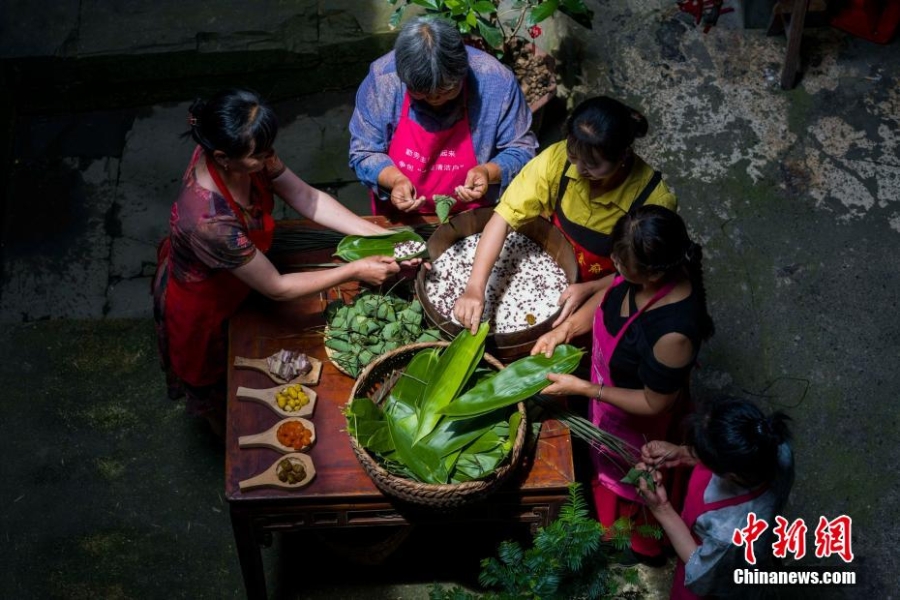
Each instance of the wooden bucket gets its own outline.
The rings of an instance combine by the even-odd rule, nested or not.
[[[562,233],[545,218],[537,218],[517,229],[519,233],[525,235],[545,250],[562,269],[569,283],[576,283],[578,274],[577,260],[572,246]],[[493,207],[484,207],[459,213],[437,228],[428,240],[427,245],[430,260],[434,261],[458,240],[481,232],[494,213]],[[486,350],[502,362],[507,363],[527,355],[539,337],[552,329],[552,324],[559,314],[558,309],[551,317],[523,330],[507,333],[490,333],[486,343]],[[425,282],[426,269],[420,269],[415,282],[416,294],[423,306],[427,320],[450,337],[454,337],[462,330],[460,326],[444,318],[427,297]]]

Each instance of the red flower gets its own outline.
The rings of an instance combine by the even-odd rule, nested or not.
[[[529,35],[533,39],[540,37],[542,35],[542,31],[541,27],[537,25],[534,25],[527,29]]]

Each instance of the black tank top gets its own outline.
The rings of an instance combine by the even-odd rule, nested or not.
[[[645,386],[659,393],[672,393],[684,386],[692,368],[701,342],[699,331],[701,309],[693,289],[688,297],[675,303],[659,306],[646,311],[632,323],[613,353],[610,363],[610,374],[617,387],[642,390]],[[660,337],[671,332],[681,333],[691,341],[695,354],[687,366],[680,368],[672,368],[658,362],[653,355],[653,347]],[[629,317],[620,317],[620,308],[627,294],[630,315],[637,311],[633,284],[626,282],[611,290],[604,306],[603,320],[608,331],[616,335]]]

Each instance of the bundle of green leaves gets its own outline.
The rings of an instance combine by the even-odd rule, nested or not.
[[[362,292],[349,305],[338,299],[327,306],[325,312],[327,327],[323,338],[331,360],[341,369],[356,378],[363,368],[380,355],[411,343],[440,341],[442,336],[440,330],[426,327],[422,304],[416,299],[408,301],[392,292],[384,293]]]
[[[416,352],[392,386],[387,381],[379,403],[368,397],[354,398],[344,409],[350,434],[366,449],[380,459],[385,468],[394,474],[420,482],[433,484],[456,483],[482,478],[496,470],[510,452],[522,416],[514,407],[549,385],[547,373],[571,373],[578,365],[584,351],[568,345],[559,345],[551,358],[540,355],[522,358],[499,371],[483,367],[482,362],[489,325],[484,322],[475,335],[464,329],[445,349],[430,348]]]

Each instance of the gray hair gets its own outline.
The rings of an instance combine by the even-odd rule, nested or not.
[[[454,25],[446,20],[433,17],[419,17],[406,22],[402,27],[394,45],[397,74],[409,91],[425,94],[431,94],[451,89],[457,85],[466,77],[468,70],[468,59],[462,36]]]

